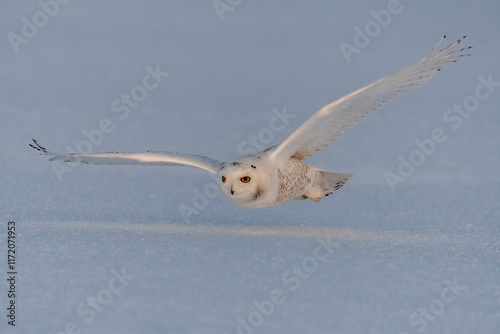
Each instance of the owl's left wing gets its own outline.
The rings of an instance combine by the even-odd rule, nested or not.
[[[323,107],[304,123],[270,154],[278,164],[285,164],[292,157],[302,160],[324,148],[372,111],[403,93],[416,87],[431,79],[435,73],[451,62],[456,62],[459,57],[470,55],[465,52],[472,47],[465,47],[457,50],[456,48],[466,36],[464,36],[448,46],[436,52],[437,49],[445,39],[446,34],[424,57],[417,62],[401,70],[391,74],[373,83],[343,97]]]
[[[76,154],[72,153],[68,154],[50,152],[33,139],[33,144],[28,144],[33,148],[46,155],[53,156],[50,160],[61,160],[65,162],[76,162],[85,164],[106,165],[139,165],[162,166],[187,166],[194,167],[206,170],[216,175],[223,163],[222,162],[199,155],[194,155],[171,152],[160,152],[152,151],[125,153],[112,152],[108,153],[84,154]]]

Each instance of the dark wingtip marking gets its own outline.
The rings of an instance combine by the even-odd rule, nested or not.
[[[32,138],[34,145],[33,144],[29,144],[29,146],[38,151],[43,153],[47,154],[47,152],[46,148],[40,145],[36,140]]]

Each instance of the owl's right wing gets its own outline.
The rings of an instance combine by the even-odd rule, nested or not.
[[[465,47],[457,50],[455,47],[459,45],[465,36],[439,51],[436,51],[446,37],[446,34],[438,44],[433,47],[424,57],[417,62],[383,78],[369,85],[355,91],[323,107],[304,123],[271,153],[273,160],[280,164],[285,164],[292,157],[302,160],[312,155],[327,146],[372,111],[403,93],[417,87],[430,79],[446,65],[452,62],[456,62],[458,58],[469,55],[465,52],[471,47]]]
[[[160,152],[150,151],[130,153],[117,153],[117,152],[89,154],[77,154],[71,153],[67,154],[50,152],[33,139],[33,144],[28,144],[33,148],[45,155],[54,156],[49,160],[61,160],[65,162],[74,162],[86,164],[103,165],[139,165],[162,166],[188,166],[203,169],[215,174],[219,171],[223,163],[219,161],[202,156],[170,152]]]

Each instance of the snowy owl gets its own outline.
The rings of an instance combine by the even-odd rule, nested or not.
[[[466,35],[442,49],[437,50],[446,38],[446,34],[424,57],[415,63],[351,93],[323,107],[298,128],[282,143],[255,154],[241,157],[229,162],[222,162],[202,156],[177,153],[148,151],[131,153],[65,154],[50,152],[35,140],[29,145],[43,154],[53,156],[52,160],[100,165],[119,165],[188,166],[200,168],[215,174],[221,192],[231,202],[244,208],[262,208],[280,205],[295,199],[310,199],[317,202],[341,188],[353,175],[326,171],[311,166],[303,161],[327,146],[369,113],[402,93],[414,88],[431,79],[434,74],[448,64],[456,61],[461,57],[470,55],[465,51],[471,47],[457,48]]]

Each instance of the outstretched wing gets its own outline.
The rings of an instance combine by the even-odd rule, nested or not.
[[[189,166],[203,169],[215,174],[219,171],[223,163],[203,156],[185,154],[170,152],[157,152],[153,151],[124,153],[112,152],[108,153],[84,154],[63,154],[51,152],[44,147],[40,145],[37,141],[33,139],[33,144],[28,145],[46,155],[53,156],[51,160],[62,160],[65,162],[76,162],[85,164],[106,165],[139,165],[162,166]]]
[[[302,160],[312,155],[316,152],[324,148],[363,118],[371,111],[386,103],[402,93],[414,88],[431,79],[433,75],[449,63],[456,62],[458,58],[470,55],[466,53],[470,46],[456,50],[456,48],[466,36],[465,36],[439,51],[436,51],[446,37],[446,34],[424,57],[417,62],[399,71],[389,75],[373,83],[343,97],[323,107],[304,123],[273,151],[272,156],[278,164],[285,163],[291,157]]]

